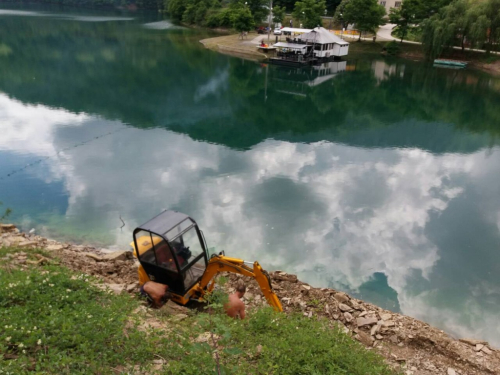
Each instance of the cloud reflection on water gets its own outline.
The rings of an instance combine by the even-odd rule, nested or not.
[[[439,326],[460,336],[478,336],[500,345],[498,327],[495,323],[500,302],[500,286],[497,278],[499,255],[478,248],[474,238],[469,238],[470,251],[461,247],[468,240],[455,231],[467,220],[467,228],[484,227],[482,237],[491,237],[490,244],[499,242],[500,211],[496,176],[500,175],[500,153],[498,148],[482,150],[469,154],[433,154],[416,148],[368,149],[324,142],[306,144],[267,140],[247,151],[237,151],[222,146],[194,141],[187,136],[160,129],[142,130],[130,128],[64,152],[58,152],[87,138],[124,128],[123,124],[85,115],[78,115],[38,105],[30,107],[0,94],[0,108],[3,135],[0,139],[0,152],[47,157],[51,176],[38,176],[36,167],[25,170],[50,184],[55,179],[63,182],[69,206],[64,214],[78,225],[91,231],[106,231],[112,235],[112,243],[122,247],[129,243],[132,229],[165,208],[176,208],[192,215],[204,230],[209,244],[225,250],[229,254],[251,260],[257,259],[269,269],[282,269],[298,274],[300,278],[316,286],[342,287],[355,292],[372,279],[375,273],[385,273],[389,287],[396,291],[399,305],[403,312]],[[128,224],[123,232],[119,228],[119,215]],[[25,194],[38,194],[24,185]],[[41,220],[33,215],[32,223]]]

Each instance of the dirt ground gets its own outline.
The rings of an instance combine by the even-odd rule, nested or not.
[[[233,56],[245,58],[251,60],[262,60],[266,59],[270,56],[257,50],[257,44],[250,42],[260,34],[255,33],[248,33],[248,36],[243,37],[238,34],[228,35],[215,37],[201,40],[200,42],[208,49],[209,49]]]
[[[302,282],[294,275],[279,271],[270,273],[272,285],[282,304],[285,313],[298,312],[309,318],[325,317],[338,325],[347,333],[371,350],[375,350],[382,354],[391,365],[402,370],[405,375],[473,375],[500,374],[500,351],[484,341],[467,338],[456,340],[442,331],[423,322],[404,315],[391,312],[366,302],[353,298],[342,292],[326,288],[316,288]],[[56,242],[42,237],[19,232],[13,225],[0,225],[0,246],[14,246],[22,248],[44,248],[51,256],[59,258],[61,263],[71,269],[101,278],[111,289],[118,293],[123,292],[136,293],[138,289],[137,274],[137,263],[130,252],[105,253],[95,248]],[[236,274],[228,274],[229,280],[227,292],[231,292],[231,285],[235,285],[237,279],[244,278],[247,284],[247,291],[244,300],[249,310],[266,302],[255,280]],[[26,257],[22,255],[12,258],[12,265],[20,267],[26,267]]]

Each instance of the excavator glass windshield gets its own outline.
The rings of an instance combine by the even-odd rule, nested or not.
[[[204,250],[199,236],[195,226],[191,222],[191,226],[184,224],[189,220],[187,220],[168,232],[167,232],[166,236],[169,240],[170,247],[176,255],[180,270],[184,272],[184,284],[188,290],[204,273],[206,266],[206,259]]]

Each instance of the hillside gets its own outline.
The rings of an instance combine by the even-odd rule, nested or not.
[[[266,304],[254,280],[246,280],[249,288],[244,298],[251,316],[239,326],[217,314],[219,321],[205,326],[207,314],[184,308],[171,303],[157,311],[138,306],[139,298],[128,299],[137,310],[133,316],[141,318],[135,327],[155,327],[159,336],[164,338],[173,332],[192,343],[210,342],[210,327],[224,327],[230,338],[225,348],[235,347],[234,351],[226,350],[221,358],[229,369],[236,363],[247,371],[258,373],[263,357],[272,374],[286,373],[284,364],[303,363],[293,348],[303,342],[302,352],[309,348],[308,355],[302,361],[310,357],[311,364],[324,365],[325,355],[335,364],[349,362],[351,367],[364,361],[368,365],[355,371],[350,368],[348,374],[389,374],[373,354],[379,353],[390,367],[405,374],[500,374],[500,351],[480,340],[466,339],[457,340],[427,324],[407,316],[390,312],[332,289],[313,287],[298,280],[296,276],[279,271],[270,273],[274,288],[283,305],[285,314],[275,318],[275,314],[264,308]],[[4,284],[16,272],[48,272],[45,267],[62,267],[71,270],[70,275],[93,278],[95,284],[122,296],[127,293],[135,297],[138,287],[135,261],[129,252],[106,253],[98,249],[53,241],[39,236],[21,233],[12,225],[3,224],[0,236],[0,259]],[[153,356],[151,362],[158,366],[152,373],[173,373],[173,368],[185,370],[181,361],[165,358],[166,353],[154,357],[151,347],[141,349]],[[185,349],[193,355],[186,363],[192,364],[198,354],[205,364],[215,354],[209,344],[198,346],[200,353],[196,354]],[[13,346],[1,346],[3,357],[0,367],[12,362]],[[230,291],[239,275],[227,275],[226,290]],[[307,372],[305,366],[301,373],[330,373],[326,369]],[[346,336],[350,336],[368,349],[364,350]],[[311,351],[316,341],[324,350]],[[0,326],[0,338],[7,335],[6,328]],[[340,353],[335,361],[331,353]],[[287,331],[295,326],[299,332]],[[351,352],[350,360],[342,356]],[[5,309],[6,299],[0,299]],[[35,352],[42,350],[35,345]],[[310,332],[316,339],[311,340]],[[193,370],[200,371],[196,365]]]

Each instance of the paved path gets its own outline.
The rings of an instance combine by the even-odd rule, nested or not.
[[[381,41],[385,41],[386,40],[391,41],[396,39],[391,35],[392,29],[397,25],[393,24],[386,24],[381,26],[380,27],[377,32],[377,39]]]
[[[400,39],[396,38],[391,35],[393,28],[396,27],[396,24],[387,24],[380,26],[380,27],[377,32],[377,40],[380,41],[391,41],[393,40],[400,41]],[[422,43],[412,41],[404,40],[403,39],[403,43],[414,44],[420,44]]]

